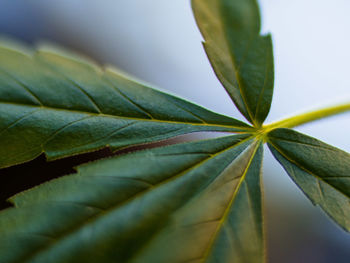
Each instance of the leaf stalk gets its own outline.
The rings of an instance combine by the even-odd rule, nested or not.
[[[350,103],[346,103],[344,104],[340,104],[308,112],[291,117],[274,122],[263,126],[259,133],[265,134],[277,128],[292,128],[321,119],[350,111]]]

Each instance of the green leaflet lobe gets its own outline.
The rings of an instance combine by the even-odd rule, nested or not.
[[[268,137],[269,147],[273,154],[294,181],[314,204],[319,206],[334,220],[343,228],[350,232],[350,154],[310,137],[289,129],[276,129],[270,133]]]
[[[131,145],[152,142],[187,133],[202,131],[218,131],[237,132],[250,130],[249,126],[237,120],[217,114],[178,98],[149,88],[110,71],[105,72],[96,66],[75,58],[71,58],[43,50],[30,54],[0,46],[0,168],[9,166],[31,160],[44,152],[50,160],[75,154],[87,152],[108,146],[113,150]]]
[[[204,38],[204,47],[214,70],[217,76],[240,111],[251,123],[260,126],[268,115],[272,99],[274,82],[274,67],[271,35],[260,36],[260,17],[259,10],[256,0],[192,0],[193,11],[199,27]]]
[[[20,263],[117,262],[221,262],[264,262],[264,252],[261,208],[260,171],[262,155],[261,143],[257,142],[245,135],[237,135],[222,138],[168,146],[98,161],[78,168],[78,173],[55,180],[15,196],[11,200],[16,206],[0,213],[0,263]]]

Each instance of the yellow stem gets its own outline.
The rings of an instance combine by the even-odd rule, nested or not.
[[[320,109],[291,117],[275,122],[274,122],[270,124],[264,125],[261,132],[265,134],[270,131],[277,128],[291,128],[295,127],[320,119],[350,111],[350,103],[344,103],[346,104],[341,104],[333,106]]]

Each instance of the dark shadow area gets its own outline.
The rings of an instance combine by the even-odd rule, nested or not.
[[[104,149],[99,151],[63,159],[50,162],[47,162],[43,154],[34,160],[30,162],[18,165],[0,170],[1,185],[0,186],[0,209],[3,209],[12,205],[6,201],[10,197],[18,193],[55,178],[75,172],[74,167],[84,163],[112,155],[109,149]]]
[[[0,210],[13,206],[5,200],[16,194],[29,189],[43,183],[62,176],[71,174],[76,172],[74,168],[82,164],[104,158],[128,153],[140,150],[153,148],[168,145],[179,143],[196,139],[198,139],[197,135],[182,135],[168,140],[125,148],[113,153],[107,148],[93,152],[74,156],[49,162],[47,162],[44,153],[37,158],[29,162],[3,169],[0,169],[0,177],[1,181],[0,188]]]

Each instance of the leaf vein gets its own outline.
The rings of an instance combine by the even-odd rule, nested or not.
[[[22,116],[13,122],[2,130],[0,131],[0,135],[2,134],[20,122],[25,119],[37,112],[41,110],[40,108],[35,110],[34,110],[28,113],[23,116]]]
[[[199,166],[211,159],[213,157],[209,157],[203,160],[202,160],[188,168],[185,169],[160,182],[156,183],[153,187],[148,188],[137,193],[133,196],[114,206],[110,207],[90,218],[77,227],[73,228],[57,237],[54,242],[51,243],[46,246],[40,248],[32,253],[31,257],[33,258],[34,256],[39,255],[41,251],[47,250],[54,246],[57,243],[65,238],[67,238],[84,227],[88,227],[90,223],[96,221],[114,211],[124,205],[131,202],[141,196],[147,193],[153,189],[158,188],[165,184],[173,181],[180,177]],[[216,156],[233,148],[248,141],[254,137],[249,137],[223,150],[216,152],[214,156]]]
[[[255,147],[251,157],[244,171],[236,188],[233,193],[228,205],[227,206],[225,210],[223,215],[220,220],[216,230],[211,239],[210,243],[207,247],[206,251],[203,256],[203,262],[208,258],[211,251],[223,225],[229,215],[230,210],[233,205],[233,204],[241,186],[244,181],[246,175],[254,158],[257,151],[260,146],[260,142],[257,142],[257,144]]]
[[[6,70],[1,67],[0,66],[0,71],[7,75],[8,76],[14,81],[33,98],[35,99],[35,100],[38,104],[39,105],[43,106],[43,104],[39,98],[26,84],[21,81],[16,77],[12,74],[6,71]]]
[[[330,184],[321,177],[316,174],[303,166],[304,165],[301,165],[297,162],[288,157],[279,147],[274,144],[269,140],[268,139],[269,144],[270,144],[286,159],[291,163],[293,164],[305,172],[309,174],[319,180],[323,182],[335,190],[342,195],[348,197],[349,199],[349,196],[348,196],[340,190],[331,184]]]
[[[41,145],[44,151],[44,148],[46,145],[48,143],[56,137],[65,129],[73,125],[86,119],[92,118],[92,116],[85,116],[81,118],[68,123],[57,129],[50,135],[48,137]]]
[[[128,101],[133,105],[136,107],[145,114],[151,119],[153,120],[156,119],[151,114],[138,104],[135,102],[120,90],[120,88],[107,78],[106,79],[111,86],[115,91]]]
[[[75,110],[45,106],[32,105],[28,104],[8,102],[4,101],[0,101],[0,104],[4,104],[13,105],[18,107],[23,106],[21,107],[39,108],[47,110],[59,111],[63,111],[68,113],[71,114],[75,113],[84,114],[90,114],[88,115],[103,117],[108,118],[121,119],[134,120],[148,122],[162,123],[179,124],[189,124],[193,126],[201,126],[218,127],[230,130],[231,129],[239,129],[240,131],[235,131],[233,132],[237,133],[241,133],[239,132],[242,131],[242,133],[247,133],[253,131],[253,128],[249,127],[245,127],[230,125],[219,124],[215,124],[205,123],[207,124],[189,122],[185,122],[169,120],[155,119],[145,119],[134,117],[120,116],[105,114],[96,113],[77,110]]]

